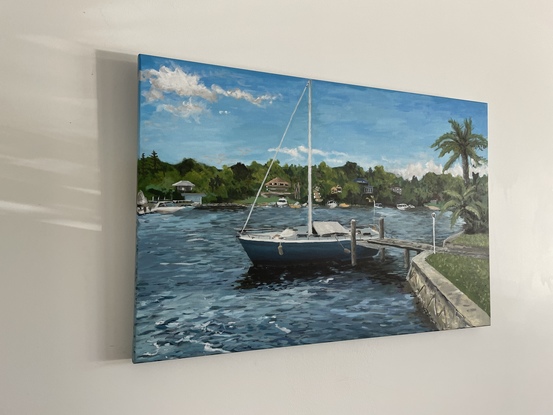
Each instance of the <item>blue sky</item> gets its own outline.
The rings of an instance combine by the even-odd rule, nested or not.
[[[140,80],[140,111],[139,152],[148,155],[155,150],[163,161],[176,163],[187,157],[219,167],[240,162],[250,164],[253,160],[263,163],[272,158],[307,82],[305,79],[142,55],[139,60]],[[420,176],[429,171],[439,173],[447,160],[438,158],[438,152],[429,147],[440,136],[450,130],[449,118],[461,122],[466,118],[473,118],[473,132],[487,136],[487,105],[483,103],[313,80],[313,160],[315,164],[325,161],[330,166],[341,166],[347,161],[356,162],[365,169],[381,164],[387,170],[409,178],[415,175]],[[307,97],[303,98],[287,134],[278,158],[283,166],[285,163],[305,165],[307,161]],[[454,166],[451,173],[461,174],[461,166]]]

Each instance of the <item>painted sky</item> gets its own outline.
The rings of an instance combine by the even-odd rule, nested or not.
[[[172,163],[188,158],[219,167],[240,162],[250,164],[253,160],[263,163],[272,158],[307,82],[305,79],[142,55],[139,59],[140,105],[139,153],[151,154],[155,150],[161,160]],[[439,152],[429,147],[441,135],[450,131],[449,118],[461,122],[466,118],[472,118],[474,132],[487,137],[487,107],[484,103],[342,84],[313,80],[313,105],[312,112],[313,160],[315,164],[324,161],[331,166],[341,166],[347,161],[356,162],[365,169],[379,165],[406,178],[419,177],[429,171],[440,173],[447,159],[438,157]],[[286,163],[305,165],[307,161],[307,97],[304,97],[291,124],[278,157],[282,165]],[[456,165],[450,172],[461,175],[461,167]]]

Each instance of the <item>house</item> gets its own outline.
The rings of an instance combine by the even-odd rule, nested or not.
[[[203,201],[203,197],[206,195],[202,193],[181,193],[181,194],[186,202],[190,202],[193,204],[199,204],[201,205]]]
[[[370,185],[368,181],[362,178],[358,178],[354,180],[362,189],[363,194],[373,194],[374,188],[373,190],[373,186]]]
[[[178,191],[186,202],[190,202],[194,204],[202,204],[202,198],[206,195],[202,193],[191,193],[196,185],[189,181],[183,180],[178,182],[173,184],[172,185],[177,193]]]
[[[337,185],[331,188],[331,194],[337,194],[342,193],[342,187],[338,185]]]
[[[321,196],[320,192],[320,188],[317,186],[316,185],[313,189],[313,197],[315,201],[315,202],[320,203],[324,200],[323,199]]]
[[[195,186],[194,184],[189,181],[183,180],[179,181],[179,182],[172,184],[172,187],[175,187],[175,191],[180,192],[191,192]]]
[[[265,184],[267,191],[286,192],[288,191],[290,187],[290,183],[278,177],[276,177]]]

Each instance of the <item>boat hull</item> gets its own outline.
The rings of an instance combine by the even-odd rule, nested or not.
[[[336,238],[317,238],[318,240],[300,240],[258,239],[251,236],[239,236],[238,238],[243,248],[254,265],[284,266],[289,265],[308,265],[313,264],[351,261],[351,241],[348,239],[337,240]],[[357,260],[362,260],[371,258],[378,253],[378,248],[370,246],[366,244],[360,245],[358,243],[356,251]]]

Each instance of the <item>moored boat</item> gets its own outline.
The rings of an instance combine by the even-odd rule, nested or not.
[[[163,214],[174,213],[181,210],[185,208],[185,206],[177,204],[173,202],[161,201],[156,203],[154,207],[150,210],[150,212],[155,213],[161,213]]]
[[[358,230],[354,234],[337,221],[313,221],[313,206],[311,120],[311,95],[312,81],[308,81],[297,105],[296,110],[307,90],[308,96],[308,216],[306,226],[294,227],[289,227],[281,231],[259,232],[254,232],[246,230],[247,225],[253,211],[254,202],[244,225],[238,236],[238,240],[254,265],[286,266],[293,265],[307,265],[316,263],[343,262],[352,260],[352,250],[354,250],[357,261],[370,258],[377,254],[379,250],[376,246],[370,244],[370,240],[378,236],[371,228]],[[338,205],[333,200],[333,208]]]

